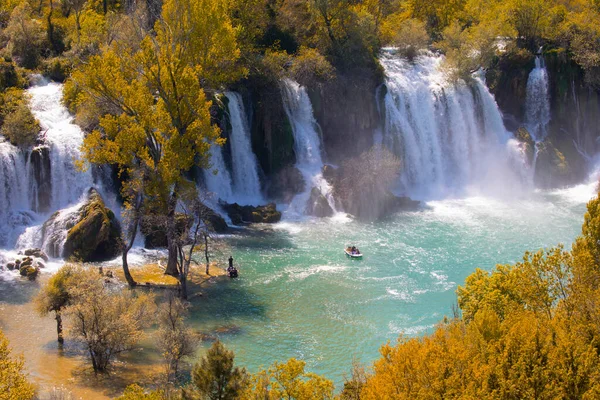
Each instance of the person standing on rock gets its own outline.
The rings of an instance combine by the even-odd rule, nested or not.
[[[229,262],[229,266],[228,270],[234,269],[233,268],[233,258],[231,255],[228,260]]]

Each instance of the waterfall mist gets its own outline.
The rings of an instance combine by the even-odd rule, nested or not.
[[[387,51],[381,55],[380,61],[385,70],[387,93],[384,100],[384,110],[385,114],[383,143],[399,157],[403,163],[398,190],[416,198],[438,198],[459,194],[467,190],[500,195],[509,195],[515,191],[521,191],[529,178],[529,167],[523,152],[503,125],[502,116],[494,99],[480,76],[473,76],[472,82],[448,82],[442,68],[443,57],[430,54],[419,56],[413,64]]]

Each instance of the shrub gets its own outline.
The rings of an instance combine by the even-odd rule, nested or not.
[[[0,59],[0,91],[4,91],[8,88],[13,87],[17,87],[21,86],[21,80],[19,75],[13,63],[8,61],[5,59]]]
[[[23,371],[24,363],[23,359],[20,357],[17,358],[11,357],[11,352],[8,346],[8,341],[0,330],[0,400],[11,400],[13,399],[28,400],[33,398],[35,393],[34,388],[27,380]]]
[[[332,78],[334,73],[334,69],[324,56],[320,54],[318,50],[305,47],[301,47],[291,66],[290,71],[295,80],[305,85],[309,84],[315,81],[324,81]]]
[[[27,2],[23,2],[13,10],[5,32],[9,38],[8,44],[11,54],[18,62],[22,67],[33,69],[38,65],[45,38],[45,33],[41,23],[30,17],[31,12],[30,7]]]
[[[27,99],[22,90],[14,89],[10,89],[4,94],[0,100],[0,124],[1,122],[0,134],[4,136],[14,145],[24,147],[30,146],[34,144],[40,131],[39,122],[36,120],[28,106]]]
[[[65,58],[57,57],[48,60],[44,62],[44,75],[54,81],[60,82],[64,82],[65,80],[70,74],[72,67],[71,61]]]
[[[417,55],[420,49],[426,48],[430,40],[426,30],[425,23],[415,19],[409,19],[402,22],[392,38],[392,44],[398,47],[401,53],[410,60],[413,60]]]

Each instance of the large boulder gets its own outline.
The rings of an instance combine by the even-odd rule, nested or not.
[[[262,206],[242,206],[236,203],[231,204],[225,203],[220,204],[227,213],[235,225],[241,225],[247,223],[275,223],[281,221],[281,212],[277,211],[276,204],[272,203]]]
[[[313,187],[311,191],[310,197],[307,202],[306,207],[306,213],[313,216],[322,218],[332,216],[334,212],[327,199],[317,187]]]
[[[68,230],[64,244],[62,256],[67,259],[72,259],[85,262],[96,261],[103,261],[112,259],[119,255],[122,249],[121,232],[120,226],[113,212],[105,206],[103,199],[95,189],[91,189],[89,193],[87,202],[79,209],[77,223]]]
[[[27,278],[32,281],[36,279],[38,277],[40,270],[38,267],[35,267],[31,265],[20,266],[22,267],[19,270],[20,275]]]
[[[207,206],[203,206],[202,215],[204,221],[214,232],[221,233],[225,232],[229,228],[224,218],[208,207]]]

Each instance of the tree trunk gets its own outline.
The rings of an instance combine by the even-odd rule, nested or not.
[[[123,249],[122,260],[122,265],[124,273],[125,278],[130,288],[136,287],[137,283],[133,278],[129,270],[128,263],[128,253],[133,246],[137,232],[139,221],[139,210],[136,210],[136,216],[134,221],[134,225],[131,234],[130,232],[130,237],[128,245]]]
[[[128,253],[129,249],[128,248],[123,251],[122,258],[122,265],[125,278],[130,288],[132,288],[136,287],[137,283],[132,276],[129,270],[127,256],[128,258]]]
[[[62,323],[62,319],[61,315],[59,311],[55,311],[55,317],[57,324],[57,332],[58,342],[61,346],[64,342],[63,333]]]
[[[180,274],[179,278],[180,286],[180,295],[181,299],[186,300],[187,300],[188,296],[187,289],[187,276],[184,274]]]
[[[176,277],[180,276],[177,266],[177,259],[178,249],[176,235],[177,237],[177,230],[175,216],[176,218],[176,207],[178,198],[177,191],[177,185],[173,190],[169,200],[167,218],[167,230],[168,256],[167,266],[165,272],[166,275],[170,275]]]
[[[205,248],[206,267],[206,275],[209,275],[209,262],[208,243],[208,235],[206,234],[204,234]]]

